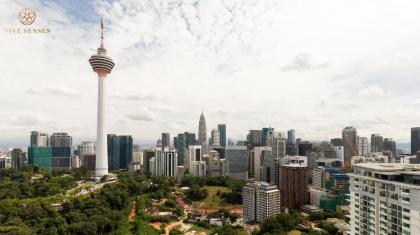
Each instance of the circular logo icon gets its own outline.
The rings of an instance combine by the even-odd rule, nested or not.
[[[30,8],[25,8],[20,11],[18,17],[19,15],[19,20],[22,24],[26,25],[30,25],[35,22],[36,16],[36,14],[34,10]]]

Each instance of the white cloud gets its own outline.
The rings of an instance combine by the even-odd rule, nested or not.
[[[149,100],[154,100],[158,97],[156,95],[149,93],[142,93],[130,94],[121,93],[117,94],[112,94],[111,93],[110,98],[112,98],[127,100],[142,101]]]
[[[157,118],[157,113],[148,108],[138,108],[137,110],[130,113],[126,116],[131,120],[136,121],[155,121]]]
[[[73,90],[65,89],[67,88],[57,87],[48,87],[44,88],[41,88],[37,89],[33,88],[29,88],[26,92],[27,94],[42,95],[52,95],[68,97],[77,97],[79,94]]]
[[[419,116],[415,102],[406,102],[417,98],[420,51],[417,45],[420,39],[419,2],[414,0],[401,1],[359,0],[344,2],[332,0],[311,1],[245,0],[226,1],[218,0],[189,1],[183,0],[176,1],[158,0],[152,1],[118,0],[110,2],[96,0],[93,11],[85,14],[99,19],[99,12],[105,16],[105,46],[117,65],[107,79],[107,93],[108,127],[115,133],[132,133],[136,139],[155,139],[166,125],[174,132],[197,131],[198,118],[202,109],[207,115],[209,129],[222,122],[228,124],[229,136],[245,138],[248,129],[261,128],[262,123],[283,130],[295,128],[299,137],[307,139],[339,136],[342,128],[350,123],[355,124],[363,134],[372,130],[402,141],[409,140],[409,126],[418,124]],[[52,28],[50,35],[22,35],[4,34],[0,36],[0,51],[2,51],[0,101],[3,112],[15,117],[14,123],[27,123],[31,120],[18,119],[24,113],[42,113],[63,130],[72,130],[79,138],[95,136],[97,78],[86,61],[99,44],[98,23],[81,21],[90,17],[78,17],[79,12],[69,11],[65,5],[47,1],[6,0],[0,5],[1,27],[21,27],[16,18],[17,12],[25,5],[37,10],[36,26]],[[0,116],[4,135],[15,137],[26,137],[28,132],[17,129],[7,116]],[[38,122],[40,129],[51,130],[51,123]],[[376,127],[372,124],[379,117],[387,124]],[[398,117],[399,113],[409,113],[406,118]]]
[[[384,90],[380,87],[375,85],[376,86],[371,86],[364,88],[361,89],[359,93],[362,97],[371,98],[377,98],[381,97],[385,94]]]

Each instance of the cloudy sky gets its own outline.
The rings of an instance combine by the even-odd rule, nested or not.
[[[134,135],[135,142],[145,142],[157,139],[163,130],[173,134],[185,131],[197,131],[200,112],[204,110],[209,131],[219,123],[227,123],[228,137],[243,140],[248,130],[270,125],[279,130],[296,129],[298,138],[321,140],[340,136],[342,128],[349,125],[355,126],[362,137],[379,132],[400,142],[409,142],[409,127],[420,126],[420,17],[418,0],[356,0],[348,1],[326,0],[132,0],[99,1],[87,0],[74,1],[59,0],[2,0],[0,7],[0,53],[1,57],[0,70],[0,142],[28,141],[30,130],[41,130],[50,132],[67,131],[77,140],[94,139],[96,132],[96,110],[97,80],[88,63],[88,59],[99,45],[99,20],[101,13],[105,20],[105,46],[117,65],[108,79],[107,121],[109,133]],[[17,19],[18,12],[26,6],[37,11],[37,20],[31,27],[51,28],[52,32],[44,35],[6,33],[3,29],[24,27]]]

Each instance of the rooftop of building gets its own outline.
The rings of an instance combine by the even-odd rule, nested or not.
[[[353,167],[358,168],[363,168],[372,170],[377,171],[385,172],[390,171],[410,171],[408,170],[415,171],[419,171],[420,169],[420,164],[399,163],[398,163],[361,163],[353,165]]]

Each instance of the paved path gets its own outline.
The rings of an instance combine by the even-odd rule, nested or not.
[[[128,218],[129,222],[132,222],[136,216],[136,201],[133,201],[131,206],[131,210],[129,215]]]

